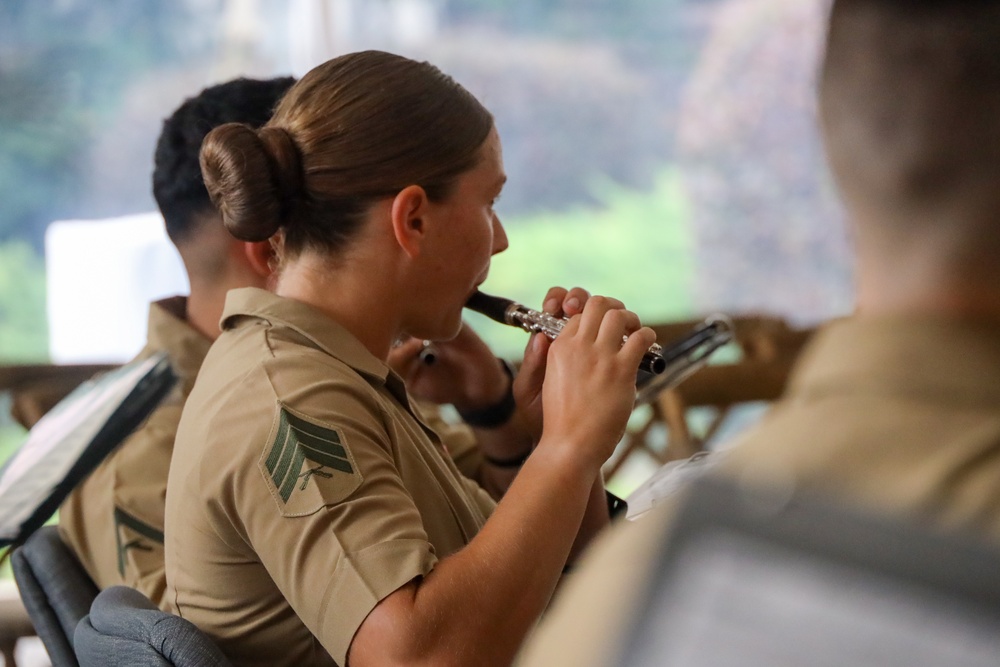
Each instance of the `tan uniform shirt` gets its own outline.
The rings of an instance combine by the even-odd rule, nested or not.
[[[168,482],[166,517],[167,600],[173,610],[208,632],[239,665],[342,665],[356,629],[379,600],[410,581],[431,571],[436,561],[464,547],[481,528],[495,505],[486,493],[459,473],[435,433],[421,422],[411,406],[400,378],[335,322],[309,306],[253,288],[230,291],[223,318],[223,334],[210,351],[181,420]]]
[[[165,586],[163,555],[163,518],[167,476],[174,439],[182,408],[211,342],[185,322],[185,297],[175,297],[150,304],[147,343],[140,357],[166,351],[179,382],[167,397],[137,430],[70,494],[60,509],[60,534],[77,555],[91,577],[100,588],[123,584],[139,589],[157,604],[161,601]]]
[[[962,325],[935,320],[858,319],[831,324],[817,335],[798,364],[785,396],[756,427],[739,439],[721,465],[721,473],[823,492],[868,510],[929,518],[939,525],[973,532],[1000,542],[1000,327],[981,325]],[[623,525],[604,536],[556,600],[552,610],[526,648],[519,664],[528,667],[563,664],[581,666],[613,664],[653,567],[655,555],[675,510],[667,503],[636,522]]]
[[[445,450],[455,463],[459,471],[466,477],[473,479],[477,479],[484,460],[473,430],[465,423],[448,421],[442,414],[440,406],[431,403],[412,401],[423,422],[438,434],[442,441]]]

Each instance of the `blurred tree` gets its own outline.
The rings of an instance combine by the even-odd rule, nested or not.
[[[634,189],[651,189],[655,174],[674,161],[674,138],[679,94],[700,49],[715,0],[549,0],[510,3],[503,0],[442,0],[442,23],[447,29],[426,55],[472,90],[494,113],[505,146],[505,160],[511,179],[504,195],[507,209],[518,215],[573,206],[595,204],[594,183],[607,179]]]
[[[651,78],[624,62],[615,49],[599,44],[476,34],[437,41],[425,56],[464,84],[493,112],[504,147],[504,160],[509,179],[503,195],[504,210],[519,217],[535,212],[600,204],[594,186],[608,180],[636,189],[652,188],[655,175],[670,162],[669,112],[664,109]]]
[[[703,307],[735,311],[759,310],[778,313],[803,323],[845,313],[851,306],[852,262],[842,210],[828,176],[816,118],[816,75],[822,45],[826,0],[728,0],[720,5],[700,60],[689,81],[681,107],[676,158],[690,205],[692,230],[696,240],[697,263],[696,298]]]
[[[625,43],[631,48],[663,52],[677,46],[676,22],[670,17],[684,5],[704,3],[704,0],[631,0],[625,3],[618,0],[533,0],[529,2],[510,3],[505,0],[446,0],[447,11],[458,21],[489,19],[498,26],[518,32],[558,38],[580,38]]]
[[[0,239],[25,238],[39,249],[45,224],[55,218],[81,214],[75,205],[83,181],[82,154],[92,135],[107,123],[127,83],[152,65],[198,48],[189,36],[189,2],[149,3],[124,0],[38,2],[33,0],[5,0],[0,6],[0,199],[5,203],[0,218]]]
[[[44,267],[41,261],[25,241],[0,244],[0,362],[9,363],[44,362],[48,357],[48,337],[45,293],[46,287]]]

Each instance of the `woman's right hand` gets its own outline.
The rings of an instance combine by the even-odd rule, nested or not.
[[[596,470],[609,458],[623,435],[634,404],[636,372],[643,355],[655,341],[656,335],[649,327],[642,327],[636,314],[626,309],[619,300],[595,295],[587,301],[582,312],[569,320],[558,337],[549,344],[542,393],[543,429],[539,447],[550,448]]]

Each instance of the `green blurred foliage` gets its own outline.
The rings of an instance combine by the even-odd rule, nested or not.
[[[445,49],[429,57],[481,99],[494,115],[504,146],[504,158],[510,178],[505,203],[515,225],[524,216],[575,205],[589,206],[597,204],[589,190],[593,178],[608,178],[633,189],[649,189],[654,173],[673,162],[676,118],[692,64],[696,62],[704,37],[705,0],[543,0],[513,3],[502,0],[448,0],[443,3],[442,20],[452,38],[469,34],[466,49]]]
[[[24,440],[26,436],[26,431],[18,425],[13,423],[9,423],[4,425],[0,425],[0,465],[2,465]]]
[[[34,0],[5,0],[0,5],[0,201],[5,202],[0,215],[0,241],[16,238],[26,239],[40,249],[45,225],[51,220],[81,214],[76,207],[84,181],[84,155],[93,137],[106,126],[120,102],[123,90],[135,78],[147,72],[154,64],[174,59],[196,47],[184,38],[189,10],[183,2],[148,3],[125,0],[38,2]]]
[[[488,19],[508,30],[574,39],[592,39],[598,37],[606,41],[621,43],[630,50],[659,53],[675,52],[679,45],[671,18],[685,5],[695,4],[702,0],[631,0],[624,2],[617,0],[535,0],[512,3],[507,0],[447,0],[446,9],[458,19],[479,20]]]
[[[48,336],[46,306],[46,282],[44,262],[25,241],[16,241],[0,244],[0,363],[45,362],[48,356]]]
[[[631,65],[613,50],[594,43],[573,44],[563,40],[543,39],[522,43],[506,57],[481,62],[462,52],[453,53],[443,66],[482,100],[494,116],[503,145],[503,158],[509,179],[504,196],[504,208],[509,214],[511,226],[538,221],[547,223],[546,211],[606,205],[594,183],[608,179],[636,191],[652,188],[654,175],[671,162],[670,120],[656,78]]]
[[[849,243],[844,212],[832,185],[817,124],[816,79],[825,32],[827,9],[824,2],[793,0],[732,1],[721,4],[714,16],[699,61],[690,73],[683,114],[678,123],[675,163],[683,176],[696,238],[697,279],[695,299],[727,312],[763,312],[783,315],[795,324],[813,323],[850,312],[853,301],[853,254]]]
[[[595,194],[603,203],[600,207],[562,211],[503,221],[511,244],[508,250],[494,258],[490,277],[483,287],[484,292],[513,299],[531,307],[539,308],[547,289],[555,284],[566,287],[581,286],[595,294],[603,294],[620,299],[646,322],[654,323],[691,317],[693,309],[690,280],[693,272],[691,232],[688,227],[686,206],[676,172],[667,169],[656,178],[655,187],[648,191],[637,191],[606,183],[595,189]],[[523,332],[496,324],[472,313],[467,320],[500,354],[519,357],[527,340]]]

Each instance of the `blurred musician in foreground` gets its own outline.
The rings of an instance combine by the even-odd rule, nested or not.
[[[833,5],[820,87],[821,122],[829,161],[853,222],[857,260],[856,315],[820,331],[797,365],[784,399],[732,449],[718,472],[758,483],[818,491],[869,511],[912,517],[1000,542],[1000,177],[1000,3],[884,0],[836,0]],[[670,505],[610,531],[589,554],[522,655],[522,665],[574,664],[579,666],[613,664],[616,644],[625,633],[671,519]]]

